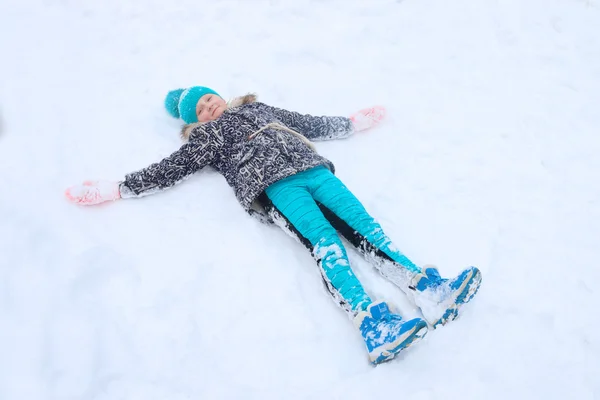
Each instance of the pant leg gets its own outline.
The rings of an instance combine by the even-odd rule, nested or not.
[[[380,225],[366,210],[360,202],[340,180],[328,170],[322,169],[313,178],[312,194],[325,216],[340,233],[363,253],[382,275],[405,291],[409,290],[410,283],[415,274],[420,273],[421,269],[395,247]]]
[[[308,191],[303,174],[298,174],[271,185],[266,191],[266,197],[263,201],[265,208],[276,224],[302,243],[310,250],[318,265],[325,285],[337,303],[352,317],[359,311],[366,309],[371,300],[364,290],[360,282],[351,269],[346,251],[336,231],[327,220]]]

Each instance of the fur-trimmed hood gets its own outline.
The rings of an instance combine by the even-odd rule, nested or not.
[[[236,97],[227,102],[227,109],[229,109],[256,102],[257,100],[257,95],[253,93],[250,93],[243,96]],[[180,135],[182,139],[187,141],[193,129],[205,123],[201,122],[194,123],[188,124],[183,125],[181,130]]]

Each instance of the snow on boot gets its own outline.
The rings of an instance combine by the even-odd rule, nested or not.
[[[412,286],[410,286],[413,301],[421,310],[424,317],[434,328],[440,325],[444,325],[458,317],[461,307],[472,299],[475,295],[481,283],[481,273],[477,268],[471,267],[465,270],[453,279],[445,279],[440,276],[438,270],[434,267],[426,267],[423,272],[414,278]]]
[[[426,335],[428,329],[427,324],[423,319],[417,318],[408,321],[404,321],[400,315],[391,312],[386,302],[379,301],[369,305],[367,311],[361,311],[354,319],[355,326],[358,327],[365,342],[369,354],[369,358],[372,364],[378,364],[392,359],[401,351],[420,340]]]

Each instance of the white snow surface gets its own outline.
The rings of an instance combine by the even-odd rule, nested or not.
[[[600,5],[598,0],[271,0],[102,0],[1,0],[0,9],[0,400],[107,399],[600,399],[599,239],[600,235]],[[227,98],[255,91],[264,103],[315,115],[348,115],[364,107],[382,104],[388,108],[388,117],[379,127],[344,140],[317,143],[318,151],[335,162],[338,175],[381,223],[396,246],[420,265],[436,264],[445,277],[474,264],[483,274],[482,288],[460,319],[434,332],[389,364],[371,367],[359,333],[326,293],[317,268],[308,251],[278,228],[261,224],[245,213],[222,177],[209,168],[164,193],[85,208],[66,202],[64,189],[88,179],[121,179],[178,149],[180,122],[168,116],[162,105],[167,90],[196,84],[211,86]],[[407,318],[419,315],[397,288],[382,279],[357,252],[348,248],[354,270],[374,299],[389,299]]]

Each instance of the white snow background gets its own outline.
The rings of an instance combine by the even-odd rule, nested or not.
[[[600,399],[600,267],[600,5],[597,0],[281,0],[168,1],[148,0],[0,0],[0,400],[125,399]],[[460,319],[432,333],[393,362],[372,368],[359,333],[325,292],[317,268],[307,250],[276,227],[262,225],[244,213],[224,179],[209,168],[162,194],[86,208],[69,204],[62,195],[66,188],[88,179],[120,179],[178,149],[180,122],[166,115],[162,102],[168,90],[197,84],[211,86],[227,98],[253,91],[267,104],[316,115],[347,115],[364,107],[383,104],[390,115],[378,128],[345,140],[317,143],[318,150],[336,164],[338,176],[351,188],[401,249],[419,264],[433,263],[448,277],[473,264],[483,271],[482,289]],[[353,250],[349,251],[354,268],[372,297],[390,299],[409,317],[418,315],[399,290],[385,281]]]

